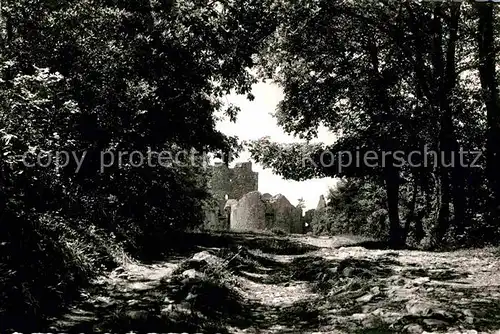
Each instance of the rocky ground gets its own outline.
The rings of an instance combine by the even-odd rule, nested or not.
[[[186,244],[197,244],[184,249],[183,253],[157,263],[128,263],[96,281],[89,290],[83,292],[81,300],[61,318],[53,320],[49,331],[111,331],[261,333],[500,333],[500,257],[495,249],[487,249],[439,253],[415,251],[395,251],[379,249],[380,245],[350,237],[319,238],[308,236],[279,237],[270,235],[236,234],[198,236],[196,242],[186,239]]]

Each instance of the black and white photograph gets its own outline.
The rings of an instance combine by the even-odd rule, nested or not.
[[[367,334],[500,334],[500,1],[485,0],[0,0],[0,334],[78,333]]]

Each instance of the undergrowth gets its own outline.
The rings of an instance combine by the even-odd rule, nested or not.
[[[4,224],[0,229],[0,299],[2,303],[0,309],[0,332],[19,331],[34,331],[43,327],[47,319],[61,311],[74,299],[79,297],[79,291],[93,278],[101,273],[118,265],[124,254],[121,244],[112,238],[104,231],[85,221],[75,221],[52,215],[32,215],[20,217],[11,216],[8,224]]]

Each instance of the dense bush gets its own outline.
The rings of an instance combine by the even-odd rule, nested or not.
[[[0,322],[2,330],[35,331],[43,327],[45,317],[55,315],[65,307],[68,302],[79,295],[79,289],[91,279],[105,270],[112,268],[123,261],[124,252],[120,244],[106,232],[88,222],[71,220],[58,216],[29,214],[18,216],[7,213],[0,228],[0,262],[2,269],[0,277],[0,298],[2,302],[0,313]]]
[[[269,15],[260,15],[264,1],[236,1],[220,8],[193,1],[161,3],[146,1],[118,2],[114,1],[76,0],[57,2],[23,0],[2,3],[0,10],[0,245],[0,298],[7,301],[0,306],[0,330],[19,326],[37,329],[36,321],[54,313],[75,295],[78,289],[101,270],[113,265],[122,247],[137,256],[159,255],[169,247],[168,236],[201,223],[202,205],[207,196],[205,172],[201,153],[232,152],[236,146],[236,138],[229,138],[215,129],[215,113],[221,111],[233,118],[238,109],[223,104],[220,99],[233,89],[242,94],[248,93],[253,79],[247,70],[261,41],[272,29]],[[119,161],[119,153],[129,154],[136,151],[145,156],[150,152],[166,152],[168,158],[181,152],[183,159],[166,166],[151,167],[148,161]],[[70,162],[61,167],[53,163],[42,166],[59,151],[70,154]],[[114,152],[115,163],[102,170],[103,152]],[[184,152],[198,151],[193,161]]]
[[[330,189],[327,206],[325,209],[314,212],[311,225],[314,233],[327,235],[346,234],[354,234],[382,240],[387,238],[389,229],[385,193],[380,185],[368,179],[346,178],[340,181],[335,188]],[[430,191],[416,188],[412,182],[402,182],[399,201],[400,209],[401,229],[407,245],[418,247],[437,247],[435,238],[436,232],[435,221],[438,214],[439,203],[437,194]],[[490,225],[479,207],[469,213],[472,217],[463,231],[458,234],[454,225],[445,233],[443,242],[437,246],[441,248],[488,245],[497,233],[497,226]],[[482,191],[481,183],[477,185],[469,184],[471,195]]]
[[[370,180],[365,179],[347,178],[338,183],[335,188],[330,189],[327,206],[324,210],[315,211],[312,223],[313,232],[317,234],[326,234],[330,235],[341,234],[351,234],[364,236],[384,241],[388,237],[389,226],[388,215],[386,205],[385,193],[382,186]],[[406,237],[407,243],[415,246],[419,245],[425,235],[431,236],[432,232],[433,207],[435,200],[428,204],[422,196],[413,196],[412,190],[409,184],[403,184],[400,201],[403,233]]]
[[[352,234],[368,236],[378,238],[385,237],[388,231],[387,212],[385,208],[384,195],[383,189],[372,182],[354,179],[349,179],[340,181],[336,188],[330,190],[328,198],[328,204],[326,208],[315,213],[312,223],[313,232],[317,234]]]

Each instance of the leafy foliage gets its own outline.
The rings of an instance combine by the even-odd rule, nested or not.
[[[384,239],[388,234],[387,211],[385,207],[385,195],[382,188],[377,185],[363,180],[353,179],[348,179],[342,181],[335,189],[331,189],[328,198],[328,207],[322,212],[317,212],[315,217],[312,223],[313,231],[320,234],[346,234],[361,235]]]
[[[388,237],[395,248],[405,244],[409,229],[422,230],[420,220],[430,221],[430,227],[426,232],[437,248],[448,241],[463,243],[473,239],[471,233],[479,217],[488,212],[490,217],[498,217],[494,212],[498,174],[491,171],[495,163],[495,150],[498,108],[496,104],[498,94],[494,66],[497,60],[492,50],[499,40],[491,34],[498,28],[498,14],[491,4],[415,2],[409,3],[390,2],[298,1],[291,3],[282,3],[279,12],[279,24],[273,39],[269,40],[259,62],[262,77],[271,78],[283,88],[285,96],[276,113],[277,120],[286,132],[299,136],[307,142],[282,145],[263,138],[250,144],[250,150],[254,159],[288,179],[299,180],[325,176],[354,178],[383,186],[389,223]],[[310,144],[321,124],[338,138],[333,145]],[[342,151],[363,157],[368,151],[379,158],[374,167],[362,161],[355,163]],[[462,160],[460,151],[469,152],[484,151],[488,135],[487,173],[484,159],[475,160],[475,155],[469,154]],[[404,164],[395,164],[394,152],[401,152]],[[483,235],[494,240],[497,234],[488,229]],[[343,206],[342,213],[351,217],[349,206]],[[343,218],[327,217],[324,224],[329,225],[330,221]],[[487,225],[494,226],[497,218],[492,218]],[[347,196],[361,200],[360,194]],[[386,152],[389,158],[381,161]],[[375,189],[365,191],[376,193]]]
[[[234,119],[238,108],[223,105],[221,98],[230,92],[248,93],[254,80],[249,70],[264,38],[273,30],[273,11],[269,2],[240,0],[225,2],[214,1],[209,5],[196,1],[118,1],[72,0],[64,2],[22,0],[2,2],[0,10],[1,35],[0,56],[0,181],[1,241],[8,245],[0,258],[0,264],[8,268],[6,279],[0,281],[8,300],[6,304],[9,322],[0,321],[3,327],[12,329],[51,313],[51,303],[62,305],[61,299],[71,298],[65,287],[76,289],[97,273],[113,254],[112,250],[102,246],[103,237],[112,249],[122,246],[137,255],[159,254],[169,246],[165,241],[170,234],[188,229],[202,222],[202,205],[207,196],[203,154],[237,150],[237,138],[227,137],[215,129],[216,112],[222,111]],[[164,152],[183,159],[167,166],[158,165],[156,152]],[[136,157],[153,155],[153,165],[130,158],[133,151]],[[40,267],[46,271],[38,283],[31,283]],[[115,155],[115,163],[103,168],[104,151],[106,160]],[[199,153],[192,158],[186,154],[195,150]],[[119,153],[126,154],[120,164]],[[16,281],[12,289],[3,288]],[[29,310],[30,314],[21,315],[22,310]],[[36,304],[43,299],[49,304]]]

